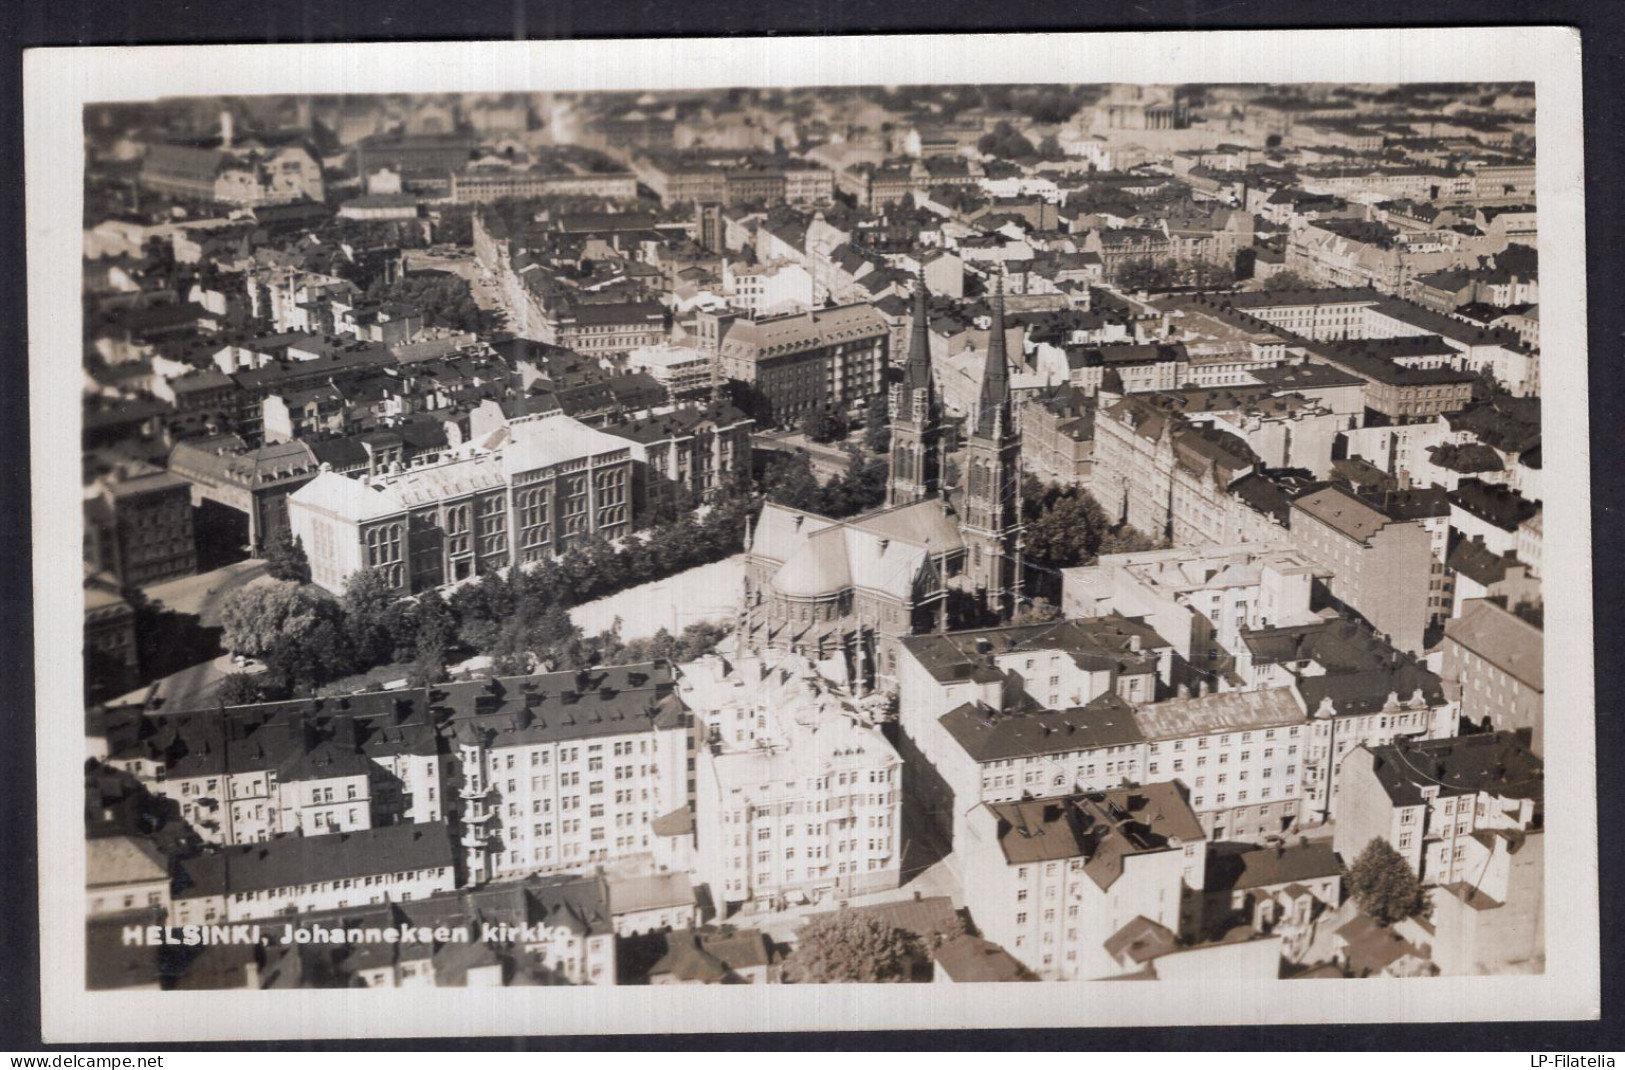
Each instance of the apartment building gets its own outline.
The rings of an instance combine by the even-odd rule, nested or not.
[[[1143,738],[1131,716],[1132,705],[1153,701],[1166,685],[1172,665],[1172,646],[1143,621],[1113,615],[1094,619],[918,636],[903,640],[899,668],[899,746],[909,769],[911,815],[928,834],[957,843],[963,832],[963,815],[977,802],[1014,800],[1025,794],[1053,794],[1113,787],[1143,778]]]
[[[445,684],[430,693],[430,701],[448,717],[449,744],[456,762],[455,783],[458,841],[471,884],[631,861],[659,870],[682,847],[664,842],[657,819],[688,808],[694,782],[692,718],[677,693],[673,670],[663,662]]]
[[[1432,615],[1433,536],[1419,519],[1396,519],[1368,501],[1335,484],[1300,497],[1292,503],[1291,542],[1298,551],[1331,573],[1329,589],[1333,598],[1362,616],[1399,649],[1415,653],[1423,650],[1423,634]]]
[[[169,923],[180,926],[258,921],[267,923],[278,916],[344,908],[353,905],[403,902],[452,891],[456,885],[452,835],[446,822],[405,824],[315,837],[284,835],[262,842],[222,847],[180,862]]]
[[[124,724],[109,734],[107,763],[136,777],[149,791],[176,802],[183,817],[205,842],[226,845],[257,844],[288,833],[312,837],[410,823],[444,821],[447,768],[423,691],[365,693],[335,700],[306,699],[147,717],[144,733]]]
[[[1200,823],[1175,785],[1165,782],[1111,791],[1032,798],[1016,802],[980,804],[967,813],[966,835],[955,851],[964,853],[965,903],[980,931],[1044,980],[1088,980],[1122,973],[1121,963],[1108,951],[1107,941],[1137,919],[1145,919],[1177,935],[1194,935],[1200,923],[1207,845]]]
[[[1149,782],[1171,777],[1187,787],[1189,804],[1206,834],[1215,840],[1254,840],[1283,834],[1298,825],[1310,733],[1309,719],[1296,692],[1289,686],[1248,691],[1183,694],[1135,709],[1132,714],[1146,741],[1145,778]]]
[[[1527,733],[1497,732],[1418,742],[1402,741],[1390,746],[1363,747],[1353,752],[1343,764],[1341,802],[1333,844],[1338,853],[1351,863],[1373,839],[1385,839],[1406,861],[1425,885],[1446,885],[1475,879],[1495,838],[1541,830],[1543,823],[1543,762],[1527,746]]]
[[[697,875],[710,886],[723,911],[765,909],[891,889],[899,886],[902,860],[902,758],[877,728],[860,717],[850,693],[822,679],[810,659],[793,654],[743,656],[732,664],[713,654],[686,668],[679,685],[683,702],[692,710],[702,736],[696,781]]]

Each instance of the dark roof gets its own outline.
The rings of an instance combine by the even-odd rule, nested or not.
[[[671,665],[661,661],[586,670],[445,684],[430,692],[430,703],[449,712],[456,734],[482,737],[488,747],[513,746],[683,727],[688,713],[675,692]]]
[[[1030,651],[1066,651],[1079,666],[1095,668],[1115,667],[1124,672],[1155,670],[1159,651],[1172,645],[1142,619],[1115,615],[1038,624],[1022,624],[910,637],[903,640],[904,648],[940,682],[993,679],[992,657]]]
[[[1400,807],[1422,805],[1424,787],[1436,787],[1441,798],[1481,792],[1512,798],[1542,800],[1544,792],[1543,761],[1530,750],[1524,735],[1512,732],[1497,732],[1421,741],[1401,740],[1390,746],[1371,747],[1372,771],[1393,804]]]
[[[1240,845],[1214,845],[1210,847],[1204,889],[1209,892],[1273,887],[1339,875],[1340,869],[1338,859],[1329,842],[1321,842],[1275,847],[1247,846],[1238,850],[1227,850],[1223,848]]]
[[[1083,706],[1053,711],[1030,701],[1017,710],[1001,712],[979,703],[966,703],[939,718],[939,722],[973,760],[980,763],[1036,754],[1093,750],[1105,747],[1133,745],[1145,741],[1130,706],[1113,692],[1106,692]]]
[[[956,983],[1037,981],[1037,977],[998,944],[966,934],[947,941],[934,950],[935,965]]]
[[[728,932],[705,930],[684,930],[664,933],[666,951],[648,970],[648,976],[671,975],[681,982],[726,983],[739,980],[738,971],[772,964],[777,958],[772,941],[758,929],[744,929]]]
[[[1511,488],[1500,484],[1488,483],[1476,478],[1460,480],[1455,491],[1450,493],[1450,501],[1452,505],[1504,531],[1515,532],[1521,524],[1539,512],[1539,507]]]
[[[385,873],[450,868],[455,858],[449,826],[443,822],[401,824],[351,832],[312,836],[283,835],[264,842],[228,847],[181,862],[176,894],[183,897],[217,896],[274,889]]]
[[[1126,856],[1172,850],[1184,842],[1200,842],[1206,835],[1181,790],[1175,783],[1165,782],[1136,787],[1076,795],[986,804],[997,818],[998,838],[1008,864],[1081,859],[1086,872],[1102,890],[1108,890],[1122,873]]]

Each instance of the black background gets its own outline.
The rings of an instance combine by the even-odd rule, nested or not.
[[[0,1049],[48,1050],[40,1043],[34,752],[23,160],[22,49],[38,46],[201,43],[309,43],[398,40],[537,39],[1109,30],[1164,30],[1562,24],[1580,28],[1583,47],[1595,618],[1603,1019],[1588,1023],[1444,1023],[1433,1025],[852,1032],[278,1043],[160,1047],[282,1050],[402,1048],[412,1050],[587,1050],[605,1048],[812,1050],[1092,1049],[1471,1050],[1595,1052],[1625,1050],[1625,1034],[1614,1012],[1620,997],[1619,882],[1621,727],[1613,706],[1612,675],[1625,623],[1619,575],[1607,566],[1623,552],[1616,521],[1625,502],[1625,399],[1619,283],[1622,233],[1620,71],[1625,45],[1625,1],[1363,0],[1146,0],[1104,3],[931,0],[815,0],[794,4],[756,0],[511,0],[397,0],[240,3],[233,0],[0,0],[0,298],[0,534],[0,811]],[[1090,998],[1135,998],[1135,985],[1090,987]],[[1547,880],[1586,880],[1553,858]],[[1566,671],[1564,651],[1550,651],[1550,672]],[[66,427],[61,448],[78,449]]]

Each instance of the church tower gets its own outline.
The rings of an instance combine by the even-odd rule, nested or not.
[[[1020,437],[1013,428],[1005,334],[1003,276],[997,282],[983,378],[978,402],[971,414],[965,452],[965,478],[960,521],[967,549],[966,574],[990,610],[1007,619],[1014,614],[1019,599],[1021,579],[1020,454]]]
[[[941,417],[932,376],[929,348],[928,299],[923,274],[916,279],[911,342],[902,382],[892,386],[890,393],[891,432],[890,465],[887,492],[887,506],[903,506],[936,496],[940,490],[942,464],[941,451]]]

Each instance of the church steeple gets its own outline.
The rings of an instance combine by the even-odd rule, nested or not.
[[[910,347],[901,383],[895,384],[890,390],[891,428],[891,454],[887,498],[888,506],[906,505],[937,495],[942,467],[940,412],[932,373],[929,342],[929,304],[923,273],[916,279]]]
[[[1004,310],[1003,277],[1001,273],[996,282],[992,317],[974,434],[997,441],[1011,431],[1008,361],[1006,349]]]
[[[997,281],[993,301],[993,312],[982,383],[965,452],[965,485],[962,528],[967,548],[966,574],[976,586],[989,609],[1005,619],[1013,615],[1019,601],[1021,584],[1021,535],[1019,466],[1021,443],[1012,421],[1005,329],[1002,275]]]

